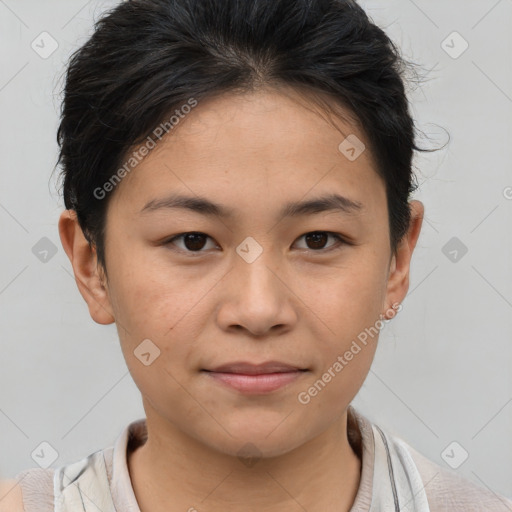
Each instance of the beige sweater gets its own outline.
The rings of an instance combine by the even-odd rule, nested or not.
[[[422,480],[430,512],[512,512],[512,501],[485,488],[481,487],[462,477],[453,470],[439,466],[422,455],[402,440],[406,446]],[[140,512],[131,482],[127,464],[127,453],[144,443],[147,438],[146,423],[144,418],[127,425],[113,445],[102,450],[107,472],[108,484],[116,512]],[[376,430],[367,418],[349,406],[348,411],[348,434],[351,445],[362,460],[360,485],[351,512],[368,512],[375,510],[375,500],[372,508],[372,494],[376,492],[378,482],[374,481],[375,463]],[[16,477],[22,489],[25,512],[54,512],[53,478],[55,469],[34,468],[20,472]],[[394,478],[391,472],[388,477]],[[400,438],[389,436],[394,439]]]

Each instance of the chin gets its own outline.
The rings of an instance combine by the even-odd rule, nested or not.
[[[272,427],[267,423],[258,423],[253,421],[243,422],[239,422],[236,427],[230,426],[225,428],[231,435],[222,429],[223,434],[222,438],[210,439],[207,440],[203,438],[203,442],[216,450],[225,454],[243,459],[247,458],[252,459],[275,457],[279,456],[291,451],[305,442],[306,439],[294,437],[300,430],[296,428],[291,429],[289,424],[285,429],[283,419],[287,415],[283,415],[280,422],[273,422]]]

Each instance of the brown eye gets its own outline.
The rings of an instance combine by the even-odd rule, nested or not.
[[[188,232],[177,235],[166,241],[163,245],[175,246],[177,251],[192,254],[197,253],[198,255],[202,252],[206,252],[207,240],[214,240],[204,233],[198,232]],[[303,234],[299,239],[305,238],[306,244],[305,250],[310,250],[314,252],[327,252],[348,244],[342,237],[334,233],[323,231],[317,231]],[[336,243],[326,246],[329,238],[334,239]],[[177,241],[181,241],[182,246],[178,245]],[[217,247],[214,243],[212,248]]]
[[[203,233],[195,232],[190,232],[188,233],[184,233],[176,236],[167,241],[165,245],[173,244],[177,240],[182,239],[184,247],[179,248],[185,252],[205,252],[200,250],[206,246],[206,240],[211,238],[209,236]]]
[[[340,245],[344,243],[344,241],[339,235],[332,233],[324,231],[317,231],[304,234],[299,238],[304,238],[307,245],[306,249],[311,249],[314,251],[327,251]],[[335,239],[339,242],[336,244],[332,244],[326,248],[325,245],[330,237]]]
[[[306,235],[306,239],[307,243],[309,243],[313,244],[311,248],[316,249],[321,249],[327,242],[329,235],[325,233],[321,232],[317,232],[310,234]]]
[[[205,235],[199,234],[191,233],[193,234],[188,234],[184,236],[184,243],[187,249],[194,251],[199,250],[203,248],[205,244]]]

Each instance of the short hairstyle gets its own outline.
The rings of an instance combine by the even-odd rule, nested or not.
[[[104,239],[107,203],[112,194],[100,199],[93,192],[110,180],[126,159],[129,150],[151,136],[155,128],[193,98],[199,101],[229,92],[238,93],[251,92],[258,88],[287,86],[306,93],[326,111],[336,112],[338,106],[353,115],[367,137],[377,172],[385,183],[389,215],[390,245],[393,253],[407,231],[410,222],[409,195],[418,187],[412,168],[413,151],[430,151],[416,146],[414,121],[411,116],[404,86],[405,71],[414,69],[415,64],[405,60],[385,32],[371,21],[363,9],[353,0],[132,0],[123,2],[105,13],[95,24],[94,32],[84,45],[71,55],[67,71],[57,139],[60,150],[57,165],[62,164],[63,195],[66,208],[76,211],[78,221],[90,245],[95,247],[99,263],[106,272]]]

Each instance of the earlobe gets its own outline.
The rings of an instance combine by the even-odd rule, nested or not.
[[[115,322],[107,290],[103,282],[103,277],[98,270],[96,250],[89,243],[83,233],[74,210],[64,210],[60,217],[58,227],[62,245],[72,265],[75,278],[79,291],[86,302],[91,316],[95,322],[105,325]]]
[[[420,201],[414,200],[409,203],[411,211],[411,218],[408,231],[399,244],[395,253],[392,258],[389,271],[386,298],[387,303],[391,304],[403,302],[409,288],[410,266],[412,255],[420,234],[424,215],[424,206]]]

